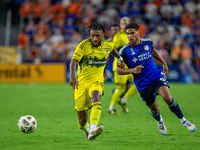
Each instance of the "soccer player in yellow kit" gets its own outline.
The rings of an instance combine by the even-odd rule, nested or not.
[[[122,108],[122,112],[128,113],[129,111],[126,107],[126,103],[128,99],[135,95],[137,93],[137,89],[135,85],[132,86],[128,85],[128,89],[126,89],[127,84],[128,80],[132,80],[133,82],[133,78],[132,74],[122,75],[118,75],[117,72],[117,60],[118,59],[114,58],[113,65],[114,81],[117,86],[117,87],[112,97],[110,105],[108,109],[108,112],[113,115],[119,115],[116,111],[115,106],[116,106],[118,102]],[[119,51],[123,46],[129,42],[127,35],[125,31],[126,25],[129,24],[130,20],[128,17],[122,17],[120,20],[120,26],[121,30],[114,35],[113,40],[113,46]],[[123,96],[124,92],[126,94]],[[123,98],[120,100],[121,96]],[[128,84],[130,84],[129,82]]]
[[[88,140],[93,140],[103,132],[103,126],[98,126],[99,121],[101,113],[101,96],[103,95],[104,81],[103,73],[109,53],[118,58],[120,62],[124,63],[117,51],[113,46],[113,43],[109,40],[103,40],[105,30],[104,26],[98,23],[94,23],[87,28],[87,32],[90,34],[90,38],[84,40],[77,46],[74,54],[71,60],[70,67],[70,84],[74,89],[74,102],[75,108],[77,112],[78,117],[78,121],[77,123],[79,128],[83,130],[85,135]],[[92,107],[90,115],[90,125],[87,120],[88,116],[88,110]],[[77,77],[76,77],[75,73],[77,64],[78,68]]]

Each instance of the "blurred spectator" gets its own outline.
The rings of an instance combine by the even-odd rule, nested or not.
[[[52,35],[50,39],[50,43],[51,42],[53,47],[54,47],[59,43],[62,41],[64,41],[64,37],[62,33],[61,34],[61,30],[57,30],[56,33],[57,34]]]
[[[156,30],[153,30],[149,35],[148,37],[153,41],[154,45],[155,46],[156,46],[160,43],[161,39],[161,35],[159,34],[158,33]]]
[[[41,19],[37,25],[36,28],[36,30],[41,32],[41,35],[42,33],[45,37],[46,36],[50,34],[49,32],[50,32],[49,26],[46,22],[45,24],[45,21]]]
[[[158,11],[157,13],[158,9],[157,6],[154,2],[154,0],[148,0],[148,2],[144,5],[145,17],[150,20],[154,20],[154,17],[157,15]]]
[[[192,27],[193,25],[194,18],[192,13],[190,13],[187,9],[186,12],[181,16],[181,20],[182,24],[188,27]]]
[[[118,17],[118,13],[116,9],[114,8],[112,4],[111,5],[110,3],[105,11],[106,16],[109,18],[109,19]]]
[[[148,33],[148,29],[146,25],[147,24],[142,23],[139,24],[140,28],[140,37],[142,38],[146,37],[147,31]]]
[[[42,13],[43,9],[43,6],[42,5],[35,2],[35,3],[32,7],[33,17],[35,22],[38,23],[41,18]]]
[[[82,24],[85,28],[91,24],[92,24],[94,17],[94,16],[90,11],[90,10],[83,8],[81,12],[82,12],[81,19]]]
[[[17,63],[20,64],[21,64],[23,59],[27,57],[27,53],[28,49],[29,39],[27,33],[26,34],[25,30],[24,28],[23,32],[18,35],[18,39],[17,52],[18,58]]]
[[[183,11],[183,7],[180,2],[181,1],[175,1],[175,4],[172,8],[172,15],[173,13],[172,17],[173,21],[172,19],[173,24],[179,24],[180,26],[180,22]]]
[[[82,3],[77,0],[71,0],[71,2],[68,6],[67,8],[69,12],[69,13],[76,14],[78,17],[80,15],[80,11],[82,7]]]
[[[97,19],[97,23],[98,22],[102,24],[104,24],[109,21],[109,19],[105,12],[104,11],[100,11],[100,15]]]
[[[163,0],[163,4],[160,6],[161,17],[162,15],[162,20],[166,19],[165,20],[167,21],[171,19],[173,9],[172,8],[168,3],[169,3],[169,0]]]
[[[32,41],[33,41],[34,34],[35,34],[36,27],[34,21],[35,20],[30,20],[25,28],[26,28],[26,32],[31,42]]]
[[[195,3],[194,0],[188,0],[185,4],[184,6],[187,11],[193,14],[196,12],[196,8],[197,8]]]
[[[54,13],[56,13],[56,14],[60,12],[65,10],[64,6],[62,5],[61,1],[57,1],[56,4],[52,5],[54,6]]]
[[[159,54],[166,63],[169,64],[170,63],[169,60],[170,62],[169,57],[169,53],[168,52],[164,47],[163,43],[159,42],[157,47],[156,48]],[[160,62],[156,60],[156,64],[161,65],[161,63]]]
[[[64,34],[66,42],[69,43],[71,41],[71,37],[73,36],[75,29],[76,31],[76,26],[74,25],[73,20],[74,19],[70,18],[68,20],[67,18],[64,28]]]
[[[42,45],[41,50],[41,56],[42,60],[53,60],[54,56],[53,58],[53,48],[50,40],[49,39]]]
[[[56,43],[53,47],[53,54],[54,52],[53,56],[54,55],[56,60],[66,60],[68,52],[68,47],[64,40],[65,39],[58,41],[58,43]]]
[[[127,8],[123,5],[122,7],[121,5],[119,12],[119,16],[120,18],[125,17],[129,15]]]
[[[68,43],[68,49],[67,60],[70,60],[72,57],[78,44],[80,43],[82,39],[81,35],[77,32],[74,32],[73,36],[72,37],[71,42]]]
[[[27,24],[28,22],[28,18],[30,17],[32,6],[32,2],[28,1],[30,0],[25,0],[24,3],[21,4],[20,9],[20,15],[23,19],[24,24]]]
[[[182,80],[184,83],[191,84],[195,82],[198,82],[199,80],[198,74],[197,73],[194,69],[191,63],[191,60],[190,59],[186,59],[180,64],[180,68],[183,76],[182,75]]]
[[[130,16],[135,17],[139,15],[140,15],[141,9],[139,4],[139,0],[134,0],[132,3],[132,5],[129,9],[129,14]],[[130,2],[131,4],[131,1]]]
[[[41,48],[46,39],[46,37],[42,30],[37,30],[36,34],[34,36],[34,43],[33,41],[34,45],[33,43],[34,46],[36,43],[37,47]]]
[[[182,43],[181,54],[181,61],[184,62],[187,60],[192,60],[193,53],[191,47],[190,48],[187,42],[188,41],[183,41]]]
[[[30,58],[31,60],[35,60],[35,59],[40,57],[40,50],[38,46],[37,47],[36,43],[31,42],[30,49]]]
[[[180,62],[181,51],[181,47],[180,44],[181,46],[181,41],[180,40],[176,40],[173,47],[172,47],[170,55],[171,56],[171,60],[173,64],[179,64]]]
[[[167,53],[170,53],[171,47],[171,42],[169,33],[167,29],[165,29],[162,34],[162,43],[164,44],[164,48],[169,52]]]

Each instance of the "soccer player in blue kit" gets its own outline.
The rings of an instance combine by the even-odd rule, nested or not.
[[[129,69],[118,67],[117,72],[119,75],[132,73],[134,77],[134,81],[137,88],[144,103],[148,106],[150,110],[150,114],[157,120],[157,125],[159,132],[163,135],[167,135],[167,130],[164,123],[163,119],[159,112],[159,108],[156,99],[156,95],[160,95],[167,104],[172,112],[180,119],[181,124],[185,127],[190,131],[196,131],[196,126],[185,119],[183,114],[176,100],[171,97],[168,84],[165,78],[168,74],[168,67],[166,63],[160,56],[155,48],[151,39],[147,38],[144,39],[140,38],[139,26],[135,23],[129,23],[126,27],[126,31],[129,41],[119,52],[122,57],[127,65]],[[157,67],[154,62],[153,58],[157,59],[161,63],[163,67],[163,71]]]

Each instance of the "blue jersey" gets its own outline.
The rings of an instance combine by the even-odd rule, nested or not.
[[[152,54],[153,44],[152,40],[151,40],[148,38],[144,39],[141,39],[141,43],[138,45],[137,46],[133,46],[128,43],[121,48],[119,53],[122,57],[123,58],[125,63],[127,64],[128,68],[134,68],[139,65],[141,65],[144,67],[139,74],[133,74],[135,84],[138,90],[142,90],[149,86],[149,85],[157,79],[161,77],[164,77],[164,75],[161,69],[160,70],[154,62]]]

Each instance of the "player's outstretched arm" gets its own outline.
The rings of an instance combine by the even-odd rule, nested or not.
[[[79,85],[75,74],[76,68],[76,67],[79,61],[76,59],[72,59],[70,65],[70,87],[71,85],[74,89],[76,86],[77,90]]]
[[[123,67],[122,68],[126,65],[125,64],[122,57],[121,57],[116,49],[116,48],[113,47],[113,50],[109,53],[111,54],[115,57],[119,59],[117,60],[121,63],[118,63],[119,67]]]
[[[126,68],[117,67],[117,72],[119,75],[123,75],[132,73],[137,74],[141,73],[142,68],[145,68],[141,65],[138,65],[140,66],[136,66],[135,68],[126,69]]]
[[[113,47],[113,50],[109,53],[112,54],[114,57],[119,58],[120,58],[120,56],[117,50],[115,50],[117,49]]]
[[[162,64],[163,68],[163,72],[165,77],[167,77],[169,69],[168,71],[168,67],[166,63],[159,54],[155,48],[155,46],[152,50],[152,56],[156,59]]]

